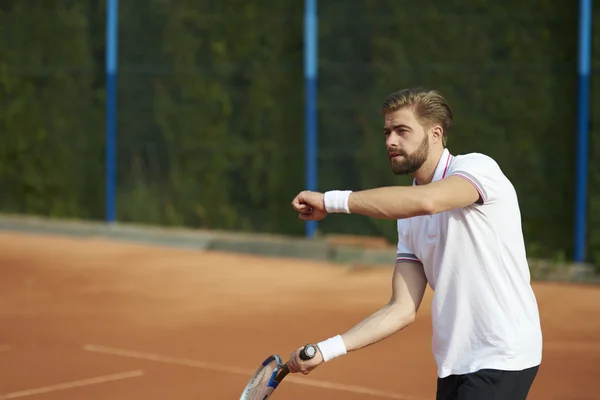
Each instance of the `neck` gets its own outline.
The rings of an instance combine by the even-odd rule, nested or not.
[[[439,147],[436,146],[433,150],[432,148],[427,159],[420,169],[413,173],[413,177],[419,185],[424,185],[430,183],[433,179],[437,166],[442,155],[444,151],[444,147],[441,146]]]

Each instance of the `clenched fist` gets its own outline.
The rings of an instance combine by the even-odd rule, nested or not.
[[[299,218],[307,221],[312,220],[318,221],[326,217],[328,213],[325,209],[324,198],[324,194],[319,192],[303,191],[296,196],[292,202],[293,209],[299,212]]]

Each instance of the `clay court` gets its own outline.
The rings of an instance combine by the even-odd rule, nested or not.
[[[144,246],[97,239],[0,233],[0,399],[27,398],[44,400],[69,399],[187,400],[196,399],[237,399],[251,373],[269,353],[278,353],[285,359],[298,346],[340,333],[388,301],[390,269],[351,271],[342,266],[324,263]],[[354,400],[401,399],[434,399],[436,375],[430,347],[431,329],[428,292],[416,322],[405,330],[383,342],[321,366],[309,375],[291,375],[275,393],[272,399]],[[544,361],[530,399],[591,399],[600,397],[600,318],[600,287],[538,283],[534,284],[541,308],[545,340]]]

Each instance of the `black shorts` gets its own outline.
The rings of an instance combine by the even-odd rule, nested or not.
[[[461,375],[453,375],[443,378],[438,378],[436,400],[525,400],[533,383],[538,371],[538,366],[520,371],[506,371],[490,369],[483,369],[472,373]]]

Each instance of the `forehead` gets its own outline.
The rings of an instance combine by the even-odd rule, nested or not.
[[[412,109],[408,108],[404,108],[388,113],[384,114],[384,127],[391,127],[399,125],[403,125],[414,126],[419,124]]]

